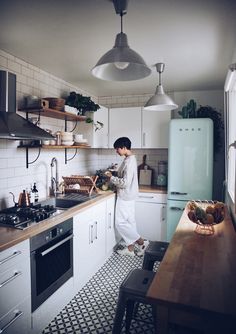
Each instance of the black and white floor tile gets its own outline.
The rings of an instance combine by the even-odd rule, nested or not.
[[[112,333],[112,329],[116,306],[119,289],[121,283],[131,269],[136,268],[141,268],[142,264],[142,258],[136,257],[121,256],[114,252],[104,265],[78,293],[71,301],[52,321],[44,330],[41,334],[61,334],[72,333],[81,334],[93,333],[99,334]],[[154,333],[152,321],[152,314],[150,306],[140,304],[136,318],[132,321],[130,329],[130,334],[134,334],[138,333],[143,334],[150,334]]]

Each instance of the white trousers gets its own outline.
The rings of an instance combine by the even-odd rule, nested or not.
[[[137,231],[135,216],[135,201],[133,200],[129,201],[125,201],[121,199],[118,196],[116,203],[116,207],[115,226],[116,228],[119,233],[124,240],[127,246],[132,244],[137,240],[141,237],[140,236]]]

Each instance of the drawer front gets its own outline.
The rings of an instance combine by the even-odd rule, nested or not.
[[[24,260],[26,261],[21,262],[17,265],[12,266],[11,268],[0,274],[0,318],[16,305],[18,304],[28,296],[30,295],[30,290],[31,286],[30,279],[30,263],[29,259]]]
[[[26,240],[12,247],[1,252],[0,253],[0,273],[1,273],[5,271],[9,268],[19,263],[25,259],[26,257],[30,257],[29,244],[29,240]]]
[[[30,322],[31,318],[30,313],[30,298],[26,298],[23,302],[19,304],[10,311],[4,317],[0,318],[0,333],[9,334],[21,334],[25,333],[26,334],[30,332]]]
[[[163,193],[139,192],[138,197],[136,201],[141,202],[153,202],[162,204],[166,204],[167,202],[167,194]]]

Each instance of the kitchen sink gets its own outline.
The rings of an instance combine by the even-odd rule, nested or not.
[[[68,209],[75,206],[86,202],[99,196],[99,194],[85,195],[74,193],[70,193],[72,194],[58,195],[55,197],[50,198],[43,202],[44,205],[52,205],[59,209]]]
[[[79,201],[67,199],[61,198],[55,198],[54,201],[54,205],[56,208],[63,209],[71,208],[72,207],[85,202],[86,201],[79,200]]]

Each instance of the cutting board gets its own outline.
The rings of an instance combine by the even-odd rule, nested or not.
[[[139,184],[142,185],[151,185],[152,181],[152,169],[146,162],[146,155],[144,155],[143,158],[143,162],[138,167],[138,176]]]
[[[139,184],[142,185],[151,185],[152,177],[152,170],[145,169],[141,169],[140,171],[139,180]]]

